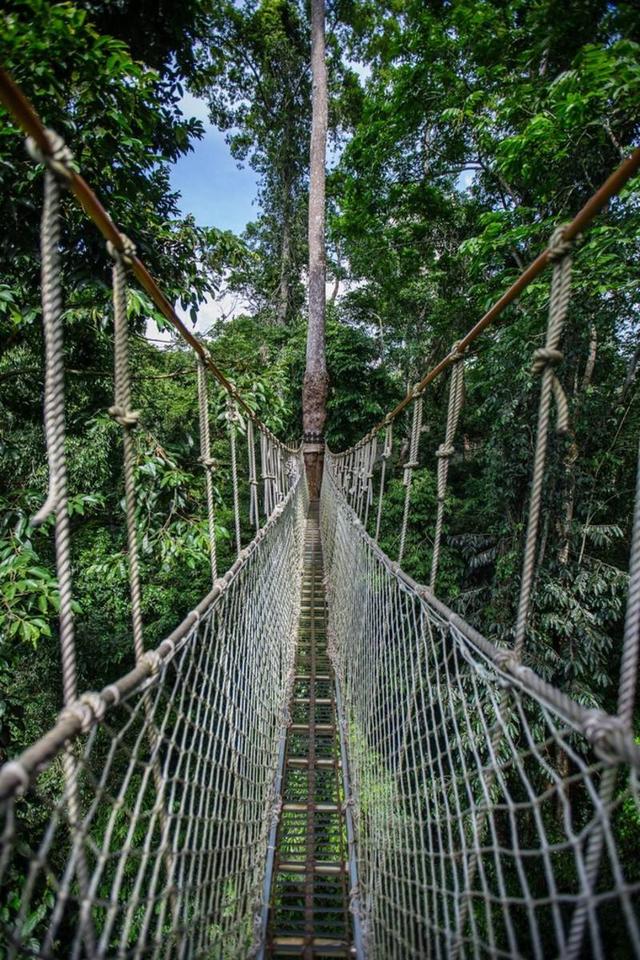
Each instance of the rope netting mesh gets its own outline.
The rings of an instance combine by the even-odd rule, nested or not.
[[[342,492],[338,461],[327,456],[321,510],[329,600],[331,651],[342,695],[357,836],[360,915],[368,957],[613,957],[640,956],[637,896],[640,889],[640,868],[624,857],[625,831],[638,829],[640,749],[617,718],[583,708],[537,677],[507,651],[498,649],[438,601],[431,592],[402,573],[369,536]]]
[[[60,256],[61,186],[72,178],[71,154],[56,133],[42,130],[46,151],[29,141],[31,156],[45,166],[41,236],[43,321],[46,351],[44,416],[50,489],[33,525],[54,515],[64,710],[48,733],[0,770],[0,811],[4,819],[0,860],[0,956],[79,958],[116,957],[185,957],[232,958],[257,954],[263,939],[262,901],[268,837],[277,812],[276,775],[292,682],[308,496],[301,452],[280,442],[213,362],[207,348],[188,335],[197,355],[197,398],[201,465],[204,470],[211,591],[160,646],[146,650],[143,611],[144,588],[140,562],[136,432],[142,413],[133,409],[129,353],[128,272],[141,267],[133,242],[120,232],[106,244],[113,261],[114,401],[108,412],[122,429],[124,504],[134,669],[99,692],[78,693],[73,605],[73,537],[69,522],[65,440],[64,331]],[[212,372],[226,394],[227,411],[218,449],[228,448],[230,499],[236,560],[223,578],[218,577],[216,509],[223,487],[213,481],[219,465],[212,455],[211,411],[206,372]],[[243,548],[245,504],[253,541]]]
[[[4,802],[5,821],[0,886],[4,893],[0,940],[3,956],[80,957],[248,957],[258,940],[267,838],[273,812],[273,786],[284,713],[289,698],[298,612],[306,495],[302,476],[236,564],[178,630],[121,682],[80,700],[88,708],[72,747],[76,772],[66,784],[61,767],[66,719],[20,760],[25,768],[48,766],[35,783],[38,811],[11,794]],[[0,792],[15,793],[11,766],[0,777]],[[78,795],[78,813],[71,824],[68,801],[72,789]]]

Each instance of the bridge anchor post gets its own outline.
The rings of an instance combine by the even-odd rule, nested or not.
[[[315,500],[319,499],[322,480],[325,444],[323,434],[307,430],[303,435],[303,456],[304,460],[310,499]]]

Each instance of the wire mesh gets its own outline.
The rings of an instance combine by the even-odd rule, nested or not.
[[[357,837],[360,913],[368,958],[449,957],[640,957],[638,906],[640,875],[636,840],[639,820],[638,759],[631,732],[621,735],[615,718],[584,709],[544,683],[525,667],[508,666],[503,654],[407,576],[380,551],[346,501],[328,455],[323,484],[321,516],[329,601],[330,650],[343,695]],[[605,736],[605,730],[618,730],[620,750]]]
[[[257,949],[267,836],[273,813],[273,787],[280,734],[292,684],[306,507],[306,484],[301,476],[270,523],[212,594],[213,600],[170,649],[166,656],[155,656],[153,675],[126,695],[117,684],[94,696],[107,710],[85,733],[51,753],[41,742],[42,768],[26,797],[20,797],[8,770],[0,779],[4,815],[3,850],[0,865],[0,955],[61,958],[128,957],[235,958],[249,956]],[[65,786],[61,768],[66,750],[75,757],[75,778]],[[69,789],[76,789],[81,815],[71,823],[68,814]]]

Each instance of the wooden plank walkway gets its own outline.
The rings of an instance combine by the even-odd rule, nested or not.
[[[275,958],[295,956],[305,958],[352,956],[346,833],[343,808],[344,796],[339,729],[336,707],[334,675],[327,651],[326,606],[317,501],[311,501],[307,520],[302,590],[294,685],[285,748],[281,812],[276,841],[276,850],[271,892],[266,955]]]

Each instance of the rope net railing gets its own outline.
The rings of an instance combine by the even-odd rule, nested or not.
[[[563,338],[569,310],[574,247],[581,231],[639,167],[640,150],[635,150],[569,224],[556,229],[546,249],[488,312],[387,416],[349,450],[326,454],[321,513],[328,587],[332,655],[341,695],[351,777],[359,883],[354,891],[368,957],[589,957],[640,957],[640,870],[625,843],[640,821],[638,782],[640,750],[634,735],[634,709],[640,647],[640,461],[632,525],[626,615],[618,649],[620,660],[617,709],[610,713],[581,705],[532,670],[531,615],[543,543],[543,514],[550,456],[552,431],[571,440],[571,407],[562,384]],[[533,352],[531,373],[541,381],[530,490],[526,509],[521,578],[514,582],[514,621],[496,645],[437,599],[439,568],[447,521],[448,475],[465,398],[464,371],[472,342],[548,263],[552,268],[545,343]],[[416,537],[430,549],[429,587],[419,585],[401,569],[412,529],[412,494],[418,477],[429,476],[423,421],[426,387],[446,370],[450,373],[446,420],[440,444],[435,448],[435,508],[428,530],[422,521]],[[386,495],[391,475],[402,471],[401,502],[389,503]],[[395,522],[383,540],[385,508],[392,505]]]
[[[524,957],[528,958],[640,956],[638,864],[625,858],[625,835],[638,824],[640,752],[630,725],[619,718],[584,708],[541,680],[509,652],[492,644],[436,599],[431,590],[412,581],[377,546],[345,499],[335,459],[326,459],[321,506],[330,617],[330,647],[343,702],[356,836],[359,910],[367,957]]]
[[[4,906],[0,921],[3,957],[249,957],[261,938],[259,924],[267,840],[275,799],[273,792],[280,736],[290,692],[299,603],[300,567],[306,507],[302,476],[240,559],[175,633],[143,658],[132,672],[99,693],[84,694],[45,737],[0,773],[5,822],[0,880]],[[38,803],[37,819],[20,797],[32,780]],[[72,776],[66,776],[62,767],[67,750],[73,758]]]
[[[279,804],[274,788],[292,681],[308,496],[301,451],[279,441],[214,363],[206,347],[187,331],[137,257],[134,243],[117,229],[86,183],[74,170],[70,150],[54,132],[45,130],[30,104],[0,71],[0,95],[28,134],[28,152],[44,169],[44,197],[41,226],[41,284],[45,356],[44,427],[48,466],[48,491],[31,525],[54,519],[56,569],[60,600],[59,629],[64,709],[47,733],[0,769],[1,849],[0,860],[0,955],[72,958],[123,957],[237,957],[258,954],[263,938],[262,898],[268,839]],[[74,539],[69,517],[64,379],[64,316],[60,258],[61,192],[72,190],[105,235],[113,266],[114,396],[108,412],[122,434],[124,512],[133,669],[99,691],[79,693],[74,608]],[[208,593],[169,636],[150,650],[145,628],[139,497],[140,446],[137,441],[145,413],[134,408],[129,356],[128,285],[130,273],[136,276],[195,351],[194,394],[200,434],[199,464],[204,474],[202,509],[208,521],[203,560],[210,573],[201,593]],[[231,519],[232,565],[220,577],[217,513],[222,500]],[[212,438],[213,407],[208,374],[218,380],[226,411]]]

